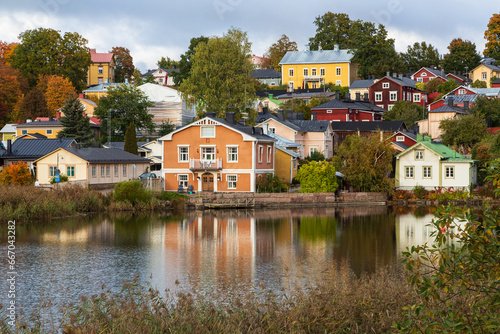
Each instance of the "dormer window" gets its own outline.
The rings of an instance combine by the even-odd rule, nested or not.
[[[389,88],[389,83],[382,83],[382,88],[387,89]]]

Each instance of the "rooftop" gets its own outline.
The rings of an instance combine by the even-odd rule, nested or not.
[[[281,65],[298,64],[312,64],[331,63],[335,63],[350,62],[354,55],[350,50],[345,49],[343,50],[329,50],[307,51],[288,51],[282,59],[279,64]]]

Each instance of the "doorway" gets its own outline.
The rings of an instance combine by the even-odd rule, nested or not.
[[[214,177],[213,175],[209,173],[206,173],[202,175],[202,191],[213,192],[214,188]]]

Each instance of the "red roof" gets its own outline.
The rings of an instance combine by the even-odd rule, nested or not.
[[[492,128],[487,128],[488,132],[492,134],[496,134],[500,131],[500,127],[490,127]]]
[[[93,63],[110,63],[112,58],[113,58],[113,53],[96,53],[96,50],[94,49],[90,49],[91,59]]]
[[[90,121],[94,123],[94,124],[101,125],[101,119],[94,117],[88,117]]]

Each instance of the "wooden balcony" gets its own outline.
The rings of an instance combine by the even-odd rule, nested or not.
[[[222,158],[211,160],[196,159],[192,158],[189,162],[189,166],[190,170],[195,171],[213,171],[222,170]]]

